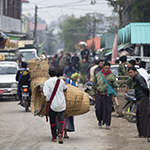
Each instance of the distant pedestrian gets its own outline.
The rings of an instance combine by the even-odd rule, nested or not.
[[[72,58],[72,65],[75,69],[79,71],[79,64],[80,60],[79,57],[78,57],[76,52],[75,52],[73,57]]]
[[[53,64],[56,69],[59,68],[57,61],[58,56],[57,53],[56,53],[53,60]]]
[[[66,77],[71,78],[71,75],[76,72],[79,73],[78,69],[77,71],[73,66],[72,68],[72,64],[73,63],[69,62],[68,66],[65,67],[64,72],[65,76],[68,76]]]
[[[132,78],[128,75],[128,77],[126,83],[126,88],[125,92],[128,93],[130,91],[128,90],[133,90],[134,89],[133,86],[133,82]],[[134,60],[130,60],[128,63],[128,67],[127,65],[128,68],[133,67],[136,65],[136,61]]]
[[[149,90],[146,82],[144,78],[139,74],[137,74],[137,71],[135,67],[130,67],[128,70],[130,76],[133,80],[135,92],[136,103],[137,107],[136,116],[136,122],[138,133],[138,135],[134,137],[139,138],[146,137],[150,136],[148,134],[149,122],[148,124],[149,120]]]
[[[118,76],[128,76],[127,67],[125,65],[127,61],[127,56],[123,55],[124,56],[121,56],[119,60],[121,61],[121,64],[119,64],[118,71]],[[122,82],[120,84],[119,82],[119,87],[126,87],[126,84]],[[121,81],[127,80],[127,77],[121,77],[123,78],[119,78],[119,80],[123,80]]]
[[[118,85],[116,80],[116,76],[111,72],[110,67],[110,63],[106,62],[105,62],[103,66],[103,69],[99,72],[98,72],[94,78],[91,95],[95,97],[95,102],[96,100],[95,107],[96,115],[98,122],[98,126],[102,127],[102,125],[106,124],[106,129],[110,130],[111,121],[112,105],[112,101],[114,101],[116,96],[117,92]]]
[[[86,49],[86,45],[83,45],[83,50],[82,48],[81,53],[82,61],[85,57],[86,58],[86,62],[88,62],[89,52],[89,51],[90,50]]]
[[[80,68],[79,68],[81,75],[82,83],[84,87],[85,82],[86,84],[87,78],[87,72],[88,62],[87,64],[86,59],[85,57],[80,65]]]

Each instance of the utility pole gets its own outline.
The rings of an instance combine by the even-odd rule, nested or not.
[[[92,52],[94,52],[95,46],[94,40],[95,36],[96,28],[96,18],[94,16],[94,22],[93,31],[93,35],[92,48]]]
[[[34,26],[35,24],[34,29],[34,33],[33,38],[35,41],[34,42],[36,43],[36,38],[37,26],[37,10],[38,8],[36,4],[35,9],[35,21]]]

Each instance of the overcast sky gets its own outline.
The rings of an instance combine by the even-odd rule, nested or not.
[[[38,10],[38,16],[45,20],[48,24],[51,22],[56,20],[62,15],[68,14],[69,15],[73,14],[77,17],[85,15],[87,13],[91,13],[96,12],[104,14],[109,17],[112,13],[112,7],[109,7],[106,0],[95,0],[97,1],[95,5],[90,5],[91,0],[29,0],[30,3],[23,3],[23,7],[22,5],[23,11],[28,11],[33,17],[35,10],[35,5],[37,5],[39,9]]]

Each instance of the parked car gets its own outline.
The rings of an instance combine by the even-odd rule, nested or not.
[[[14,96],[16,101],[17,99],[18,101],[17,88],[18,84],[15,78],[16,76],[17,71],[19,68],[17,62],[13,61],[0,61],[0,97],[10,96]]]

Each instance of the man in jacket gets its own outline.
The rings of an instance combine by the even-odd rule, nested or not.
[[[103,69],[101,70],[102,74],[102,76],[100,72],[98,72],[94,78],[92,89],[91,95],[96,97],[95,98],[96,104],[95,102],[96,115],[98,122],[98,124],[101,128],[102,126],[102,125],[106,124],[106,129],[110,129],[111,121],[112,105],[112,101],[116,100],[115,99],[114,94],[107,96],[107,90],[108,86],[107,85],[102,77],[103,76],[106,80],[109,85],[114,89],[115,93],[117,93],[118,83],[117,85],[116,76],[111,72],[110,67],[110,63],[106,62],[105,62],[103,66]]]
[[[138,135],[134,137],[136,137],[137,138],[150,136],[148,135],[148,131],[149,125],[148,127],[149,122],[148,124],[149,118],[149,90],[147,86],[147,84],[144,78],[139,74],[138,75],[135,67],[130,67],[128,70],[129,75],[133,80],[135,92],[135,97],[137,102],[136,103],[137,107],[136,118],[136,122],[138,133]]]
[[[21,105],[22,103],[21,89],[22,85],[28,85],[30,88],[30,77],[29,72],[27,68],[27,63],[26,62],[22,62],[21,65],[22,68],[18,70],[17,74],[16,75],[16,81],[18,81],[18,94],[20,102],[17,104]]]
[[[59,134],[58,132],[59,143],[62,144],[63,142],[62,136],[63,136],[64,129],[65,125],[64,116],[66,108],[66,104],[65,97],[63,91],[67,89],[67,87],[64,81],[62,80],[60,80],[60,83],[58,87],[55,95],[51,103],[50,108],[49,117],[50,115],[50,122],[52,134],[52,141],[54,142],[58,141],[56,139],[56,116],[57,116],[59,123]],[[46,95],[46,101],[49,101],[52,95],[53,91],[55,87],[55,85],[58,79],[56,76],[56,72],[55,70],[51,70],[50,72],[49,70],[50,78],[44,83],[43,92],[45,97]]]
[[[132,79],[128,74],[128,77],[126,83],[126,88],[125,92],[128,93],[130,91],[128,90],[133,90],[133,83]],[[130,60],[128,63],[128,68],[133,67],[136,65],[136,61],[134,60]]]
[[[103,67],[104,61],[103,60],[99,60],[99,63],[97,68],[95,68],[94,73],[94,77]]]

